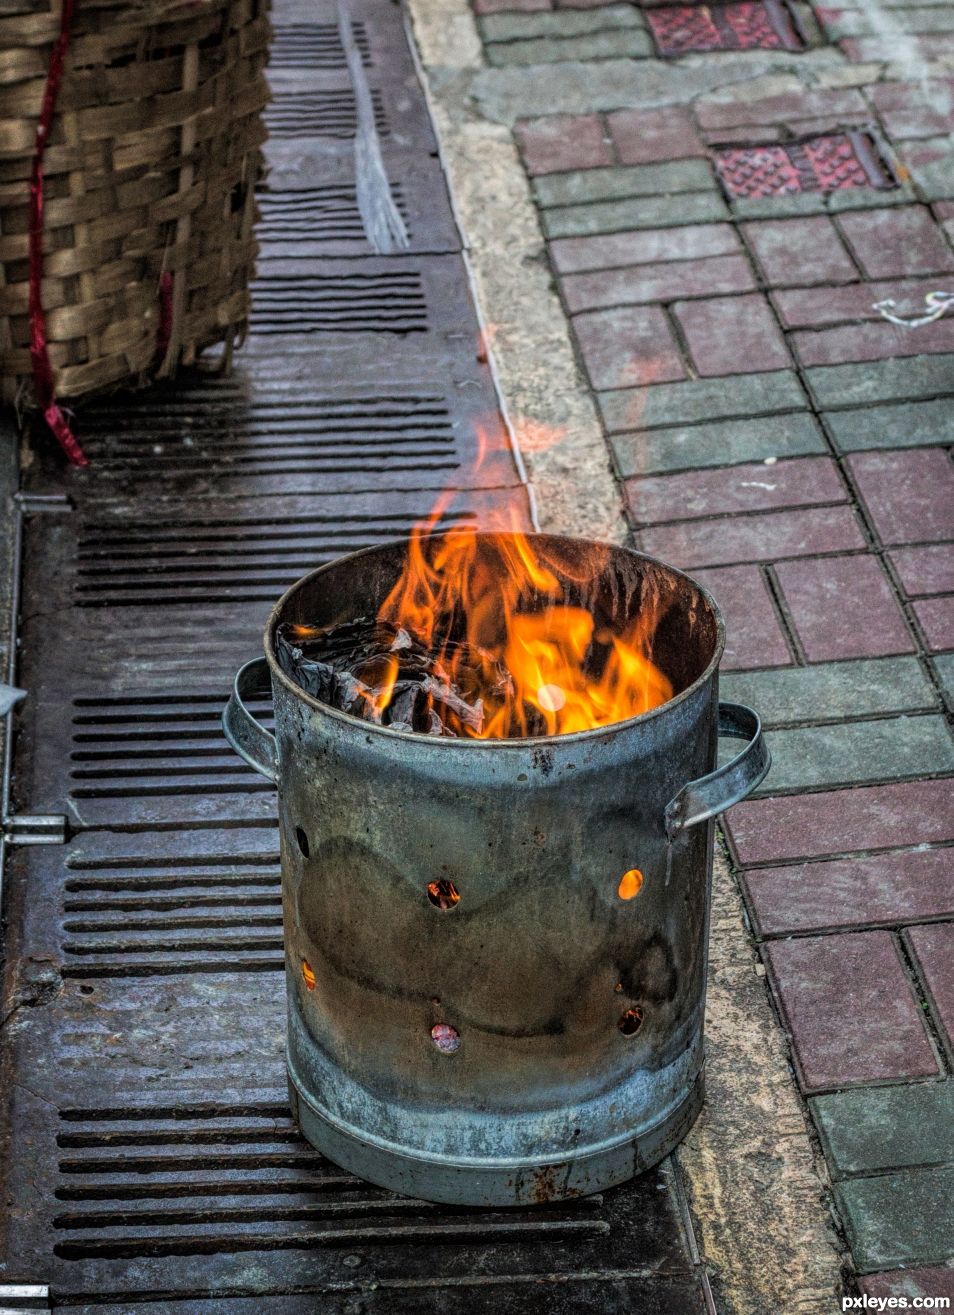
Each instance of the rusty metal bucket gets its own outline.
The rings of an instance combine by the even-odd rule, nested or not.
[[[609,548],[602,607],[635,611],[649,590],[670,600],[651,654],[678,691],[670,701],[638,718],[596,730],[544,739],[474,740],[434,738],[378,727],[319,703],[292,682],[277,665],[273,636],[280,621],[326,623],[375,612],[401,572],[407,545],[397,543],[350,555],[305,576],[282,597],[266,626],[265,655],[241,668],[222,720],[230,744],[279,789],[288,998],[288,1070],[293,1110],[305,1136],[334,1162],[377,1184],[426,1199],[473,1205],[525,1204],[592,1193],[640,1173],[665,1155],[691,1127],[703,1097],[703,1020],[714,817],[757,787],[770,763],[757,716],[747,707],[718,703],[717,674],[723,643],[723,622],[710,596],[683,573],[626,549]],[[250,714],[244,700],[268,692],[274,697],[275,737]],[[593,544],[537,535],[539,546],[582,561]],[[715,768],[719,734],[747,741],[733,761]],[[638,896],[621,899],[620,877],[633,868],[644,874]],[[458,901],[434,897],[438,882],[452,882]]]

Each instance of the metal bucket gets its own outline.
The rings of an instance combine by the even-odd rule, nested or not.
[[[481,740],[434,738],[375,726],[315,701],[277,666],[273,637],[280,621],[325,623],[375,613],[402,571],[407,545],[398,543],[355,553],[311,573],[286,592],[272,613],[265,635],[265,655],[241,668],[222,721],[232,747],[279,788],[288,1005],[288,1070],[293,1111],[306,1138],[336,1163],[380,1185],[417,1197],[471,1205],[526,1204],[588,1194],[622,1181],[658,1162],[690,1129],[703,1096],[703,1022],[714,816],[752,792],[769,767],[756,713],[718,701],[717,677],[724,625],[711,597],[683,573],[626,549],[607,548],[600,607],[633,614],[649,590],[670,600],[651,653],[678,691],[670,701],[637,718],[592,731],[543,739]],[[531,535],[539,548],[582,563],[595,546],[584,541]],[[244,699],[267,692],[270,677],[275,713],[274,738],[248,711]],[[748,741],[732,762],[715,769],[719,733]],[[620,898],[620,877],[634,868],[645,878],[636,898]],[[459,902],[434,899],[438,881],[452,882]]]

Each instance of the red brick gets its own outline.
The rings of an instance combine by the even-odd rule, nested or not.
[[[954,271],[954,255],[929,210],[925,206],[911,205],[847,213],[840,217],[840,226],[864,271],[870,278],[884,278],[908,275]]]
[[[933,652],[940,652],[954,649],[954,597],[947,596],[918,601],[913,604],[913,609],[926,638],[929,648]]]
[[[667,229],[636,230],[590,236],[555,239],[549,244],[550,254],[558,271],[566,274],[582,271],[701,259],[710,256],[730,255],[741,251],[741,243],[730,225],[722,223],[681,226]]]
[[[624,307],[579,314],[573,321],[579,343],[593,387],[600,390],[621,388],[675,380],[685,377],[685,371],[665,313],[657,307]]]
[[[847,38],[838,44],[846,57],[853,63],[868,63],[878,61],[895,61],[898,55],[898,37],[893,35],[858,38]],[[912,67],[947,58],[954,54],[954,36],[944,33],[936,33],[929,36],[904,39],[904,57]]]
[[[919,1006],[904,972],[894,941],[888,932],[876,931],[777,941],[766,946],[767,963],[793,1043],[794,1058],[803,1090],[818,1090],[851,1084],[938,1075],[938,1066],[921,1019]]]
[[[662,476],[651,476],[632,479],[626,485],[628,501],[636,525],[691,519],[709,514],[764,510],[845,501],[847,493],[835,462],[829,457],[808,457],[782,461],[770,466],[754,463],[718,469],[703,469]]]
[[[876,84],[867,89],[869,97],[880,116],[888,135],[894,140],[938,136],[954,133],[954,79],[939,79],[926,82],[921,80],[911,83],[900,82]]]
[[[813,507],[762,514],[705,519],[643,529],[637,537],[641,550],[684,568],[762,561],[767,562],[825,552],[837,552],[864,548],[865,542],[852,509],[846,506]]]
[[[724,615],[726,627],[726,644],[722,664],[725,670],[792,665],[792,657],[762,574],[757,566],[742,566],[719,569],[694,571],[692,576],[711,592]]]
[[[751,870],[743,875],[758,933],[763,936],[876,923],[906,923],[937,917],[954,917],[954,887],[950,879],[953,852],[947,848],[920,850],[901,850],[864,857]]]
[[[809,661],[876,656],[913,651],[914,646],[899,607],[879,561],[873,555],[796,560],[781,563],[775,568],[777,578],[797,632]]]
[[[641,164],[685,158],[704,156],[706,151],[687,112],[677,106],[656,110],[622,110],[608,115],[608,125],[622,162],[626,164]]]
[[[848,282],[857,277],[857,272],[831,220],[824,216],[752,222],[741,226],[745,239],[754,253],[765,278],[770,285],[779,286]]]
[[[946,221],[954,218],[954,202],[946,201],[938,201],[933,206],[933,210],[937,218],[942,221]]]
[[[890,559],[900,579],[905,593],[910,597],[915,597],[948,592],[954,593],[954,547],[950,544],[940,544],[924,547],[902,548],[890,554]]]
[[[886,1298],[904,1296],[910,1300],[917,1296],[948,1297],[954,1306],[954,1268],[944,1267],[924,1267],[878,1273],[860,1277],[858,1281],[861,1292],[869,1296]]]
[[[946,452],[939,448],[912,448],[900,450],[858,452],[849,457],[847,463],[871,519],[882,541],[887,544],[954,539],[954,469]]]
[[[933,278],[898,281],[857,283],[841,287],[829,286],[773,292],[771,299],[785,328],[819,327],[856,320],[873,322],[879,325],[887,323],[873,304],[891,297],[895,302],[894,311],[901,316],[912,317],[925,313],[925,295],[937,288],[937,280]],[[923,329],[919,329],[914,339],[919,351]],[[910,330],[902,329],[901,333],[912,336]]]
[[[909,329],[885,321],[840,327],[816,332],[800,331],[790,337],[801,364],[807,366],[844,364],[926,354],[949,353],[954,351],[954,320],[944,319],[918,329],[916,337]]]
[[[762,293],[677,303],[672,308],[680,324],[698,373],[703,376],[710,376],[772,371],[791,367],[792,362],[770,307]]]
[[[725,816],[725,825],[736,858],[741,865],[757,865],[780,860],[795,860],[861,851],[941,843],[954,839],[954,791],[950,780],[927,780],[753,800],[738,805]]]
[[[754,288],[755,284],[748,261],[740,254],[694,261],[686,260],[663,264],[646,264],[624,269],[605,270],[567,276],[563,279],[562,286],[569,310],[573,312],[607,306],[665,301],[673,297],[705,296],[710,293]]]
[[[696,113],[699,124],[704,129],[713,130],[752,125],[776,126],[785,123],[817,118],[830,128],[832,124],[848,122],[851,116],[870,116],[865,101],[856,90],[827,88],[815,91],[802,90],[754,101],[743,99],[696,102]]]
[[[607,139],[602,122],[597,115],[568,116],[558,115],[518,123],[514,131],[521,148],[528,171],[533,175],[606,165],[614,162],[612,149]]]
[[[954,976],[951,972],[951,965],[954,961],[954,923],[948,922],[909,929],[907,936],[916,956],[922,977],[935,1007],[936,1013],[946,1034],[949,1047],[954,1047]]]

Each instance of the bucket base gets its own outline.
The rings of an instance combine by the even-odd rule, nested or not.
[[[454,1161],[442,1157],[424,1158],[368,1141],[330,1121],[311,1103],[289,1073],[289,1096],[293,1115],[307,1141],[334,1163],[378,1186],[409,1196],[436,1202],[481,1207],[523,1206],[576,1198],[604,1190],[644,1172],[664,1158],[687,1134],[702,1107],[705,1081],[701,1070],[684,1099],[659,1123],[632,1138],[607,1147],[584,1148],[565,1160],[535,1164],[524,1161]]]

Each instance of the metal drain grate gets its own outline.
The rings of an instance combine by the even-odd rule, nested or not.
[[[428,327],[428,309],[421,277],[415,270],[406,272],[280,278],[275,276],[255,284],[252,329],[254,335],[320,332],[384,332],[397,334],[424,333]]]
[[[269,70],[295,69],[320,70],[345,69],[347,66],[336,23],[278,23],[274,28],[269,58]],[[355,22],[353,27],[356,44],[362,56],[362,62],[367,68],[372,63],[367,26],[362,22]]]
[[[871,138],[865,133],[852,131],[811,137],[792,144],[720,149],[715,152],[716,169],[727,193],[731,198],[756,198],[861,188],[889,189],[896,186],[882,163]]]
[[[310,91],[302,89],[288,92],[275,92],[266,114],[266,120],[270,134],[276,138],[313,136],[346,139],[353,137],[357,129],[356,107],[353,93],[349,90],[332,90]],[[371,95],[377,129],[380,136],[386,138],[390,133],[390,125],[380,90],[372,89]]]
[[[794,13],[783,0],[729,0],[728,3],[712,5],[687,5],[652,7],[645,9],[646,20],[660,55],[673,58],[688,53],[724,50],[779,49],[801,51],[805,45],[804,35]]]
[[[259,193],[261,219],[256,229],[261,242],[282,242],[304,240],[312,242],[363,241],[365,236],[354,188],[350,186],[323,187],[275,192],[264,190]],[[408,226],[408,211],[403,189],[399,183],[392,186],[392,196],[402,217]],[[408,227],[409,237],[413,239],[413,231]]]

